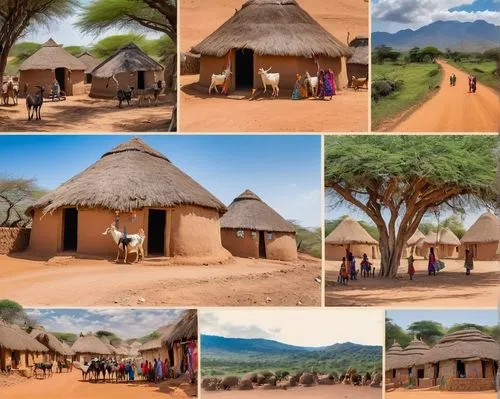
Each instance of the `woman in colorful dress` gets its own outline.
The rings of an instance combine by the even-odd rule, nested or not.
[[[428,275],[430,276],[431,274],[435,276],[436,274],[436,257],[434,253],[434,248],[432,247],[431,246],[430,251],[428,258]]]
[[[324,74],[325,76],[324,70],[321,69],[318,74],[318,83],[317,94],[317,98],[322,99],[324,99],[325,95],[324,90]]]
[[[474,266],[473,259],[473,253],[468,249],[466,249],[465,254],[465,261],[464,266],[466,270],[466,275],[470,275],[472,273],[469,271],[473,270]]]
[[[333,71],[330,69],[324,73],[323,83],[324,91],[324,97],[329,97],[331,101],[333,95],[335,95],[333,83]]]
[[[408,273],[410,280],[413,280],[413,277],[415,273],[414,263],[413,250],[412,251],[407,259],[408,263]]]
[[[302,79],[300,74],[296,74],[296,80],[292,94],[292,100],[299,100],[302,98],[301,95],[301,81]]]

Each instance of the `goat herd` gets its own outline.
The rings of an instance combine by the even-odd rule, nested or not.
[[[133,366],[131,362],[119,362],[115,360],[106,360],[94,358],[86,365],[80,365],[79,368],[82,373],[82,378],[84,382],[88,379],[89,382],[99,382],[100,377],[102,374],[102,382],[125,382],[130,380],[129,374],[130,370]]]
[[[54,365],[52,362],[42,362],[40,363],[35,363],[32,370],[35,377],[38,378],[39,373],[44,379],[47,377],[51,377]],[[69,359],[65,359],[56,361],[58,373],[62,373],[63,369],[66,369],[67,372],[71,372],[73,367],[73,362]]]

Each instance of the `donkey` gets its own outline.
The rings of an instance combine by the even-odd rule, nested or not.
[[[32,120],[34,115],[35,115],[36,120],[41,120],[41,110],[43,103],[43,94],[46,89],[42,86],[36,86],[39,90],[35,96],[30,95],[32,94],[27,94],[26,99],[26,105],[28,113],[28,121]]]
[[[128,253],[136,253],[136,258],[134,262],[139,262],[139,257],[144,261],[144,252],[143,245],[145,238],[145,234],[143,229],[138,229],[138,234],[134,234],[128,235],[124,238],[122,233],[117,229],[113,222],[102,234],[104,235],[111,234],[115,242],[118,246],[118,252],[116,257],[115,262],[118,263],[120,254],[120,250],[124,250],[124,263],[128,263],[127,262]]]
[[[33,366],[33,373],[36,377],[37,373],[37,370],[41,370],[43,373],[43,378],[45,379],[47,375],[50,377],[52,376],[52,367],[53,367],[52,363],[48,362],[50,363],[35,363]]]

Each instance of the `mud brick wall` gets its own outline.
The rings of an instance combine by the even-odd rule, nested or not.
[[[448,377],[446,383],[446,391],[480,391],[495,390],[495,383],[494,378],[462,378]]]
[[[476,360],[474,361],[466,361],[465,364],[465,374],[467,378],[483,378],[483,375],[482,364],[481,360]]]
[[[436,380],[432,378],[421,378],[420,380],[419,378],[418,387],[421,388],[428,388],[432,387],[436,385]]]
[[[0,230],[0,254],[5,255],[15,252],[23,251],[28,248],[31,229],[23,228],[6,228],[2,227]]]
[[[451,376],[455,377],[457,372],[457,365],[455,360],[448,360],[444,361],[439,362],[439,377],[451,377]]]
[[[433,364],[429,364],[429,363],[425,365],[424,370],[424,375],[425,379],[433,379],[434,377],[435,371],[435,367]]]

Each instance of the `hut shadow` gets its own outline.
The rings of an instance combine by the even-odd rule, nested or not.
[[[208,92],[208,88],[199,84],[199,82],[193,82],[182,86],[181,90],[184,94],[201,99],[208,100],[227,100],[240,101],[244,100],[249,101],[271,101],[284,100],[291,101],[292,90],[285,89],[281,89],[279,97],[275,98],[271,97],[272,89],[268,87],[267,92],[263,94],[263,89],[257,89],[256,94],[252,96],[252,89],[246,91],[240,90],[233,91],[228,95],[217,93],[213,90],[211,95]],[[304,99],[303,101],[312,100],[310,99]]]

